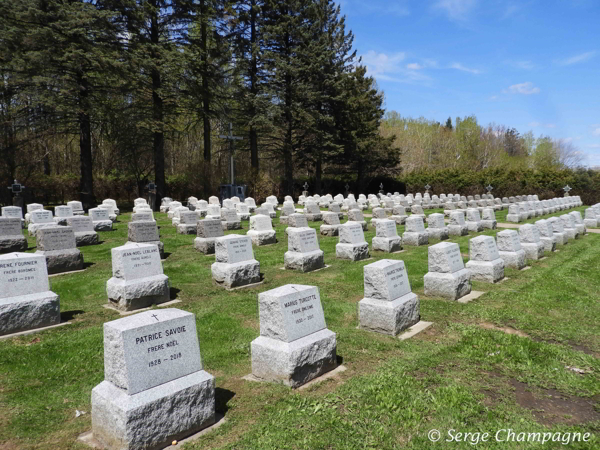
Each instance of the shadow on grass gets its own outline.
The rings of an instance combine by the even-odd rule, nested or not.
[[[177,288],[171,287],[170,290],[170,300],[174,300],[177,299],[177,295],[181,290]]]
[[[86,312],[83,310],[73,310],[71,311],[64,311],[60,313],[61,321],[62,322],[60,323],[69,321],[75,318],[78,315],[83,314]]]
[[[84,262],[83,267],[84,270],[87,269],[92,266],[96,264],[92,262]]]
[[[215,387],[215,410],[221,414],[225,415],[229,408],[227,404],[236,394],[230,390],[218,387]]]

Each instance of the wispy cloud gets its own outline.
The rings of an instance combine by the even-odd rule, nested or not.
[[[595,51],[591,51],[583,53],[565,59],[558,62],[559,64],[564,66],[569,65],[571,65],[587,61],[595,56],[597,52]]]
[[[517,61],[510,60],[505,63],[515,68],[525,70],[532,70],[536,68],[536,65],[531,61],[527,60]]]
[[[600,149],[600,144],[591,144],[586,147],[590,148],[595,149]]]
[[[437,0],[432,6],[433,11],[444,13],[450,20],[459,21],[467,21],[475,7],[477,6],[478,0]]]
[[[600,136],[600,126],[595,126],[595,127],[592,131],[592,135],[596,136]]]
[[[450,65],[449,68],[458,70],[473,74],[478,74],[482,73],[482,71],[478,69],[474,69],[470,68],[464,66],[460,63],[455,62]]]
[[[410,70],[419,70],[424,68],[424,66],[418,63],[411,63],[406,65],[406,68]]]
[[[415,63],[405,64],[406,55],[405,52],[398,52],[393,54],[379,53],[372,50],[362,56],[362,61],[367,67],[368,74],[381,81],[402,82],[408,83],[410,82],[431,80],[430,78],[418,70],[417,67],[422,68],[421,64]]]
[[[531,82],[522,83],[509,86],[507,89],[502,92],[506,93],[521,94],[526,95],[537,94],[541,91],[539,87],[535,87]]]

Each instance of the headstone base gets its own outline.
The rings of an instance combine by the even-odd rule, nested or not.
[[[467,221],[466,224],[469,232],[481,232],[485,229],[481,221]]]
[[[0,336],[19,332],[27,330],[55,325],[60,323],[60,313],[59,296],[50,291],[40,293],[0,299]]]
[[[482,226],[483,224],[484,229],[496,229],[497,227],[497,221],[495,220],[488,220],[485,219],[481,220],[481,222]]]
[[[54,217],[54,221],[56,225],[64,226],[68,226],[68,218],[66,217]]]
[[[242,229],[241,221],[222,221],[223,230],[225,231],[230,230],[237,230]]]
[[[288,343],[259,335],[251,344],[252,373],[255,377],[266,381],[279,382],[291,387],[296,388],[329,371],[336,367],[336,335],[328,329],[324,329]]]
[[[569,241],[572,240],[574,240],[579,237],[579,234],[576,228],[564,228],[564,233]]]
[[[175,440],[179,440],[197,432],[215,423],[215,377],[202,370],[130,396],[107,380],[103,381],[92,390],[92,430],[94,438],[110,450],[132,450],[136,449],[155,450],[167,447]]]
[[[280,216],[279,218],[279,222],[280,224],[289,225],[289,216]]]
[[[18,235],[10,236],[0,236],[0,254],[16,252],[25,252],[28,248],[28,243],[26,238],[22,235]]]
[[[556,249],[557,242],[556,238],[552,237],[554,238],[541,237],[540,239],[543,245],[544,245],[544,249],[545,251],[554,252]]]
[[[420,316],[420,303],[417,295],[413,293],[409,293],[393,301],[388,301],[369,298],[364,298],[358,303],[359,327],[366,330],[395,336],[404,330],[419,322]]]
[[[103,220],[101,221],[94,221],[93,223],[94,227],[94,231],[98,232],[99,231],[112,231],[113,227],[113,222],[110,220]]]
[[[568,243],[568,239],[566,234],[564,233],[560,233],[554,232],[553,235],[556,239],[557,246],[558,245],[564,245]]]
[[[534,260],[538,260],[544,256],[544,244],[541,242],[537,243],[521,243],[521,248],[525,251],[526,259]]]
[[[249,221],[250,217],[250,213],[244,214],[237,213],[239,221]]]
[[[584,226],[587,228],[597,228],[598,226],[598,220],[596,219],[584,219]]]
[[[195,224],[178,224],[177,227],[177,232],[178,234],[189,235],[193,235],[197,234],[197,225]]]
[[[214,262],[211,267],[212,278],[219,284],[229,289],[246,285],[258,283],[260,280],[260,265],[258,261],[254,259],[232,264]]]
[[[464,236],[468,235],[468,227],[465,225],[448,225],[449,235],[450,236]]]
[[[447,240],[449,237],[449,230],[447,227],[439,228],[435,228],[431,227],[433,228],[427,228],[426,231],[428,235],[429,238],[431,238],[439,240]]]
[[[470,293],[471,289],[471,281],[470,283],[471,273],[469,269],[462,269],[453,273],[445,273],[429,272],[424,275],[424,292],[426,296],[439,297],[445,298],[451,300],[456,300]]]
[[[395,221],[397,225],[404,225],[408,216],[406,215],[392,215],[390,218],[390,219]]]
[[[374,251],[376,250],[391,253],[402,250],[402,239],[398,236],[396,237],[387,238],[385,237],[374,237],[372,240],[372,247]]]
[[[252,230],[247,231],[247,235],[251,237],[252,244],[258,246],[268,245],[277,243],[276,234],[275,230],[260,231]]]
[[[586,228],[584,224],[576,224],[575,226],[579,236],[583,236],[586,232]]]
[[[504,278],[504,260],[501,258],[490,261],[479,261],[471,260],[466,263],[465,267],[471,271],[471,279],[491,283],[495,283]]]
[[[521,216],[517,214],[508,214],[506,217],[506,221],[508,222],[515,223],[519,223],[521,220]]]
[[[154,276],[128,281],[122,279],[112,278],[107,281],[106,289],[109,301],[119,310],[128,311],[144,308],[154,304],[158,304],[170,301],[170,293],[168,277],[164,275],[156,275]]]
[[[402,236],[402,241],[404,246],[415,246],[428,245],[428,234],[425,230],[424,232],[404,232]]]
[[[331,237],[338,236],[339,232],[339,225],[325,225],[325,224],[320,226],[320,233],[321,235]]]
[[[215,244],[216,238],[204,238],[198,237],[194,239],[194,248],[199,251],[206,255],[215,253]]]
[[[514,268],[520,270],[526,266],[526,255],[524,250],[520,250],[516,252],[509,252],[499,251],[499,256],[503,259],[505,263],[505,267]]]
[[[49,251],[35,251],[36,254],[44,255],[46,259],[47,269],[49,275],[54,274],[82,270],[84,267],[84,260],[80,250],[76,249],[68,249]]]
[[[78,247],[98,244],[98,236],[96,232],[77,232],[75,233],[76,245]]]
[[[307,221],[322,221],[322,214],[305,214],[307,219]]]
[[[289,251],[284,254],[284,267],[288,270],[298,270],[302,272],[308,272],[320,269],[325,267],[324,260],[324,252],[321,250],[314,250],[316,251],[302,253]]]
[[[370,257],[369,248],[368,244],[365,242],[361,243],[355,244],[344,243],[340,243],[336,244],[336,257],[340,259],[345,259],[355,261],[366,259]]]

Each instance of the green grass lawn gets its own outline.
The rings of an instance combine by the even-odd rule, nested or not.
[[[215,258],[193,250],[193,236],[178,235],[165,214],[155,214],[168,257],[162,265],[179,302],[175,307],[195,313],[204,368],[216,377],[217,411],[227,417],[225,424],[185,447],[191,449],[431,449],[476,447],[470,442],[445,442],[448,430],[492,433],[489,442],[479,442],[476,448],[542,448],[540,443],[496,442],[493,436],[498,429],[511,429],[515,432],[587,432],[593,435],[589,443],[546,443],[543,448],[600,448],[600,293],[600,234],[588,234],[541,261],[530,261],[531,270],[506,270],[507,281],[495,285],[473,282],[473,288],[487,293],[468,305],[423,296],[423,277],[427,270],[427,247],[405,247],[405,252],[391,255],[373,251],[371,260],[358,262],[336,260],[334,247],[339,238],[319,237],[329,269],[307,274],[281,270],[287,245],[285,227],[275,220],[278,244],[253,249],[265,278],[261,286],[228,292],[212,283],[210,267]],[[51,289],[60,295],[62,317],[73,324],[36,334],[0,341],[0,449],[85,449],[75,438],[91,428],[90,399],[92,388],[103,380],[103,323],[120,317],[117,312],[103,308],[107,302],[105,283],[111,276],[110,248],[126,243],[129,214],[122,214],[113,232],[100,233],[101,245],[80,248],[89,267],[84,272],[51,278]],[[257,293],[289,283],[318,285],[328,328],[337,333],[337,352],[347,370],[336,377],[298,392],[280,385],[248,382],[240,378],[250,373],[250,342],[259,335]],[[412,288],[421,298],[421,319],[435,324],[407,341],[357,329],[357,304],[363,297],[363,266],[382,258],[404,259]],[[426,435],[430,429],[441,430],[442,442],[431,443]],[[450,240],[458,243],[466,256],[471,235]],[[371,226],[365,236],[369,243],[375,234]],[[505,220],[506,211],[496,213],[499,222]],[[76,409],[87,413],[76,418]],[[34,252],[35,239],[28,239]],[[318,230],[320,223],[309,224]],[[493,236],[498,230],[484,232]]]

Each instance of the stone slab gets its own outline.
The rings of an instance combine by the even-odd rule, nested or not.
[[[487,292],[479,291],[471,291],[471,293],[457,300],[459,304],[460,303],[467,303],[476,299],[480,297],[486,293]]]
[[[63,322],[58,324],[22,331],[0,336],[0,340],[4,340],[9,339],[16,337],[24,336],[33,334],[59,327],[72,324],[72,322]]]
[[[152,306],[144,308],[128,311],[121,310],[117,308],[111,304],[103,304],[103,308],[111,310],[118,312],[122,316],[127,316],[141,312],[146,311],[152,310]],[[182,302],[181,300],[174,300],[156,305],[153,305],[157,308],[164,308],[169,307]]]
[[[398,339],[402,340],[406,340],[414,336],[434,324],[431,322],[421,321],[410,327],[403,333],[398,336]]]

